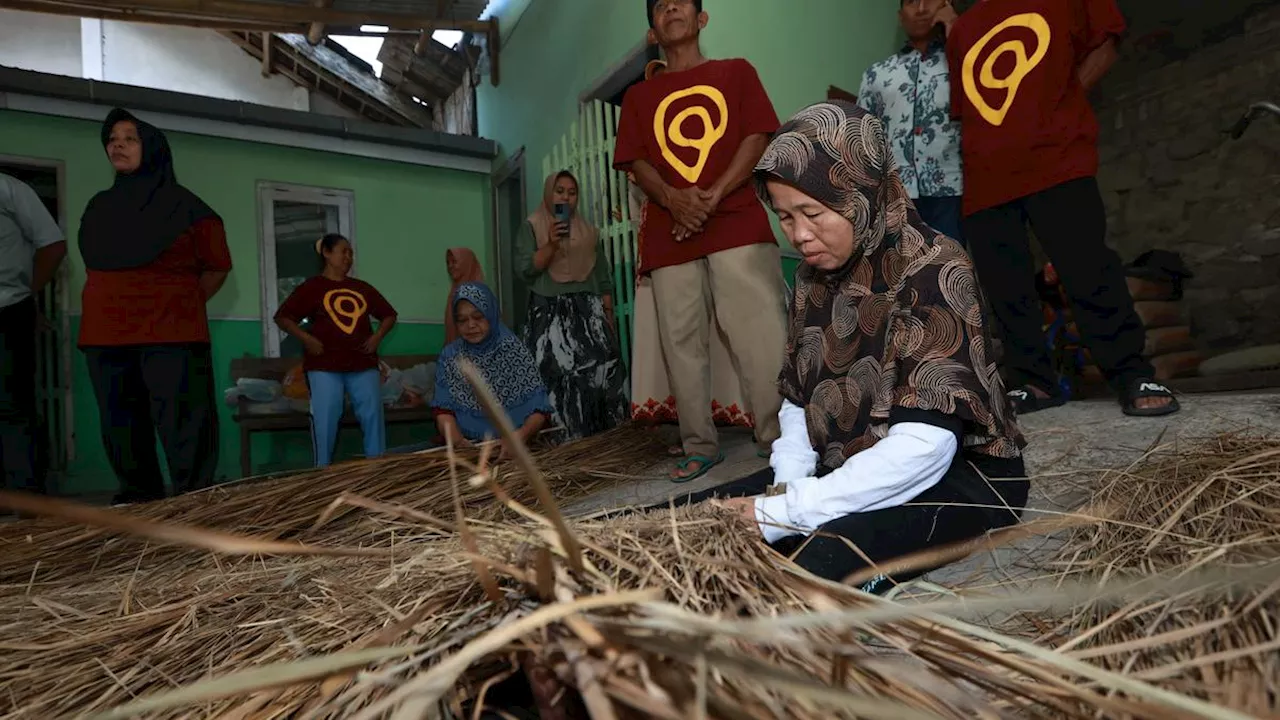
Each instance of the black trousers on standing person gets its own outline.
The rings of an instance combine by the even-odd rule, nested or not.
[[[36,368],[36,302],[30,297],[0,309],[0,466],[3,470],[5,488],[40,493],[46,492],[43,479],[37,477],[35,458],[35,428],[37,423]]]
[[[931,548],[980,537],[987,532],[1018,523],[1030,492],[1022,459],[1001,459],[963,452],[958,454],[942,480],[904,505],[840,517],[823,525],[813,536],[793,535],[776,542],[773,549],[793,557],[795,564],[824,579],[839,581],[869,566],[867,560],[879,564]],[[760,496],[773,481],[773,469],[767,468],[748,477],[673,500],[676,507],[717,498]],[[903,582],[919,577],[934,567],[909,572],[876,577],[860,586],[863,591],[880,594]],[[657,510],[668,506],[664,503],[646,509]]]
[[[175,495],[212,485],[217,465],[219,442],[212,359],[208,344],[94,347],[84,349],[99,408],[103,442],[110,463],[122,487],[116,502],[142,502],[166,497],[165,486],[156,451],[157,433],[164,450]]]
[[[1003,337],[1005,368],[1010,389],[1031,385],[1052,395],[1060,392],[1042,328],[1042,309],[1035,285],[1035,272],[1027,231],[1028,223],[1055,268],[1070,301],[1075,321],[1094,359],[1113,387],[1120,389],[1133,380],[1153,377],[1153,368],[1142,356],[1145,343],[1145,328],[1136,313],[1119,256],[1106,243],[1106,214],[1095,177],[1068,181],[1014,201],[970,215],[963,222],[964,233],[982,285]]]

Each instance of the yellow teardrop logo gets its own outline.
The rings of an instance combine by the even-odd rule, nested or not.
[[[698,85],[670,93],[659,105],[654,116],[654,132],[661,154],[671,167],[693,185],[698,182],[714,147],[725,134],[728,122],[728,110],[724,95],[717,88],[706,85]],[[689,107],[676,114],[668,124],[666,115],[675,101],[700,94],[708,99],[718,108],[719,122],[713,124],[708,108],[698,105]],[[701,137],[689,138],[684,135],[682,126],[686,120],[695,116],[702,121],[703,133]],[[671,149],[671,145],[695,149],[699,153],[697,162],[691,166],[683,162]]]
[[[991,125],[998,126],[1002,125],[1016,98],[1020,85],[1027,75],[1038,66],[1048,52],[1052,37],[1050,28],[1044,17],[1038,13],[1025,13],[1010,17],[987,32],[965,55],[961,72],[963,87],[966,95],[980,115]],[[998,35],[1006,30],[1015,27],[1030,29],[1037,37],[1037,45],[1029,56],[1026,43],[1019,39],[1010,39],[998,45],[987,55],[975,77],[975,69],[988,44]],[[994,67],[999,58],[1006,53],[1013,53],[1015,66],[1005,78],[995,78]],[[993,108],[978,91],[978,85],[989,90],[1007,90],[1006,97],[999,108]]]

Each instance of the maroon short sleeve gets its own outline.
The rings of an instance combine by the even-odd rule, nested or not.
[[[1127,27],[1125,19],[1114,0],[1079,0],[1081,26],[1077,34],[1085,53],[1091,52],[1101,46],[1109,39],[1123,37]]]
[[[366,291],[369,307],[368,311],[373,318],[381,321],[398,314],[394,308],[378,290],[371,285],[366,284]]]
[[[203,271],[212,272],[226,272],[232,270],[232,259],[228,246],[223,222],[218,217],[210,217],[199,220],[191,229],[198,261]]]
[[[762,133],[771,135],[776,132],[780,125],[776,112],[755,68],[747,60],[740,60],[735,65],[736,80],[739,89],[737,110],[743,119],[742,138]]]
[[[615,169],[625,169],[635,161],[647,158],[644,140],[645,126],[640,116],[638,90],[634,86],[625,95],[620,115],[615,146],[614,165]]]
[[[275,316],[276,319],[286,319],[298,322],[311,316],[315,310],[318,303],[315,286],[313,280],[309,279],[293,291],[279,308]]]

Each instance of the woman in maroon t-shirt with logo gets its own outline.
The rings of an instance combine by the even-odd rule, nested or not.
[[[393,307],[371,284],[348,276],[354,260],[352,246],[343,235],[328,234],[316,243],[316,250],[323,260],[323,272],[300,285],[280,307],[274,318],[278,326],[301,341],[307,350],[304,362],[310,393],[314,458],[317,468],[330,465],[346,397],[350,396],[353,409],[362,429],[366,457],[377,457],[385,452],[385,434],[377,348],[395,323],[397,316]],[[379,320],[378,330],[374,331],[371,319]]]

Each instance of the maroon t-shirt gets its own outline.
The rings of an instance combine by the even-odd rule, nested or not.
[[[743,141],[751,135],[774,133],[779,126],[777,115],[753,65],[742,59],[708,61],[689,70],[663,73],[630,88],[624,99],[616,141],[614,166],[621,170],[640,159],[653,166],[667,184],[679,190],[695,186],[708,190],[726,172]],[[674,221],[668,209],[651,202],[643,220],[644,246],[638,262],[640,272],[686,263],[720,251],[751,244],[776,242],[767,216],[749,182],[724,198],[702,232],[677,243],[673,237]]]
[[[947,52],[951,75],[952,113],[961,120],[965,189],[962,212],[966,215],[1003,204],[1077,178],[1094,176],[1098,168],[1098,124],[1078,75],[1079,66],[1088,55],[1109,39],[1124,34],[1126,23],[1113,0],[982,0],[958,19],[948,35]]]
[[[389,303],[371,284],[352,278],[336,281],[319,275],[309,279],[296,289],[280,307],[275,317],[288,319],[298,323],[310,319],[307,331],[322,343],[324,350],[321,355],[305,354],[304,369],[308,371],[355,372],[378,368],[377,353],[365,353],[361,347],[373,334],[371,319],[385,320],[397,313]]]

